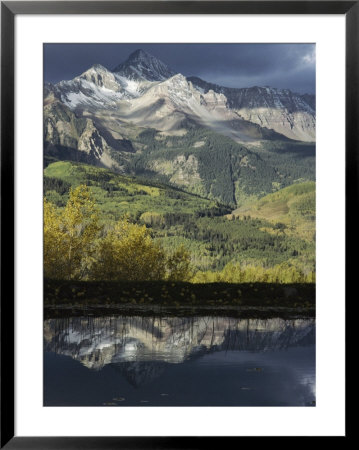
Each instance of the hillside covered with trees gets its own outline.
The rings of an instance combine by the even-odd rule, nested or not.
[[[308,215],[315,216],[314,206],[309,197],[305,203],[303,195],[314,195],[314,182],[308,186],[299,184],[290,187],[291,225],[286,224],[285,212],[277,220],[264,215],[240,214],[225,204],[193,194],[153,181],[119,175],[108,170],[82,164],[62,161],[49,163],[45,169],[44,186],[45,276],[52,279],[95,280],[164,280],[189,281],[193,283],[222,282],[277,282],[281,283],[302,282],[313,282],[315,278],[315,246],[312,235],[301,233],[302,226]],[[285,189],[276,193],[280,202],[289,195]]]

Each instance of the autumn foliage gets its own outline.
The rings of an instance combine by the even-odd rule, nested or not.
[[[46,278],[59,280],[134,281],[153,281],[157,280],[180,281],[190,281],[194,283],[212,283],[216,282],[233,283],[250,283],[254,282],[275,283],[315,283],[315,271],[303,272],[300,267],[285,262],[270,267],[248,264],[241,264],[235,261],[228,262],[221,271],[194,271],[191,264],[191,253],[182,245],[170,251],[166,250],[151,237],[150,229],[145,224],[141,225],[132,222],[127,215],[111,226],[108,222],[103,225],[96,205],[90,190],[86,185],[80,185],[74,189],[70,189],[69,198],[64,208],[59,208],[44,199],[44,273]]]
[[[45,199],[44,204],[44,273],[47,278],[68,280],[72,279],[81,280],[130,280],[134,281],[155,280],[169,280],[186,281],[191,277],[190,260],[190,254],[182,247],[176,248],[172,254],[166,253],[159,244],[155,244],[147,227],[131,223],[126,216],[108,230],[101,226],[98,212],[89,188],[83,184],[70,191],[69,199],[65,208],[61,210],[56,207]]]

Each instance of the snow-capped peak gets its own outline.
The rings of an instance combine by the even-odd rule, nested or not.
[[[102,72],[110,72],[106,67],[98,63],[94,64],[89,68],[89,69],[84,72],[85,73],[89,71]]]
[[[163,81],[175,75],[175,72],[172,70],[165,64],[154,56],[140,49],[138,49],[130,55],[126,61],[118,65],[113,71],[126,78],[139,80],[158,81]]]
[[[78,79],[87,81],[94,84],[99,87],[108,89],[115,92],[119,91],[119,87],[115,77],[113,73],[103,66],[99,64],[95,64],[79,76]]]

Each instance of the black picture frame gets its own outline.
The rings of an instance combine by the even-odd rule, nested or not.
[[[345,15],[346,21],[346,293],[353,287],[355,264],[351,263],[358,240],[355,223],[349,216],[350,212],[358,206],[359,93],[359,1],[335,1],[118,1],[1,1],[1,220],[1,403],[1,437],[0,448],[13,449],[57,449],[174,448],[200,448],[212,445],[235,445],[238,438],[222,437],[95,437],[32,437],[14,436],[14,325],[14,197],[14,68],[15,50],[14,46],[15,16],[19,14],[190,14],[334,14]],[[345,437],[350,437],[347,421]],[[346,337],[348,332],[348,315],[346,321]]]

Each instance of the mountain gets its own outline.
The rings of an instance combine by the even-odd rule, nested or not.
[[[227,107],[227,99],[223,94],[210,91],[202,93],[180,73],[162,82],[153,84],[139,97],[134,99],[123,106],[120,115],[122,119],[135,122],[138,126],[149,127],[169,132],[183,129],[183,125],[188,119],[197,124],[206,127],[223,134],[239,142],[245,142],[260,139],[282,139],[282,136],[270,130],[251,123],[243,119],[233,110]]]
[[[308,95],[298,95],[290,91],[264,87],[238,89],[222,87],[193,77],[189,78],[175,72],[158,59],[139,49],[132,53],[126,61],[116,66],[112,72],[98,63],[73,79],[55,84],[46,83],[44,87],[44,154],[60,160],[72,160],[109,168],[120,173],[155,178],[202,196],[237,206],[241,206],[249,195],[259,197],[297,181],[313,180],[315,176],[314,155],[315,141],[315,97]]]
[[[306,141],[315,141],[315,96],[307,94],[303,95],[294,93],[287,89],[277,89],[269,87],[233,88],[229,88],[206,82],[197,77],[188,77],[195,87],[205,93],[211,91],[225,95],[229,107],[240,115],[244,119],[275,131],[291,139]]]
[[[239,142],[245,142],[260,139],[284,139],[283,135],[242,118],[235,110],[228,108],[226,96],[211,90],[203,94],[180,73],[162,81],[153,82],[142,78],[127,78],[117,73],[112,73],[101,66],[94,66],[81,75],[70,81],[63,81],[52,87],[46,86],[47,90],[51,90],[54,97],[80,116],[90,113],[105,128],[109,128],[105,111],[109,111],[111,120],[130,122],[143,127],[150,127],[167,132],[173,132],[184,128],[183,124],[188,120],[207,127],[234,139]]]
[[[55,96],[72,110],[82,114],[88,109],[99,116],[98,110],[107,109],[112,111],[118,119],[131,121],[141,126],[150,126],[163,131],[171,131],[182,128],[183,119],[190,118],[201,124],[224,134],[240,142],[256,139],[288,138],[305,141],[315,141],[315,118],[314,99],[309,95],[301,96],[290,91],[264,87],[256,87],[245,89],[228,88],[206,82],[196,77],[185,78],[182,74],[177,74],[155,57],[141,50],[135,50],[124,63],[118,65],[112,72],[98,64],[72,80],[58,83],[50,88]]]
[[[134,80],[161,81],[163,81],[175,75],[176,73],[160,60],[144,51],[142,49],[138,49],[130,55],[126,61],[120,64],[113,69],[113,72],[122,77]]]

